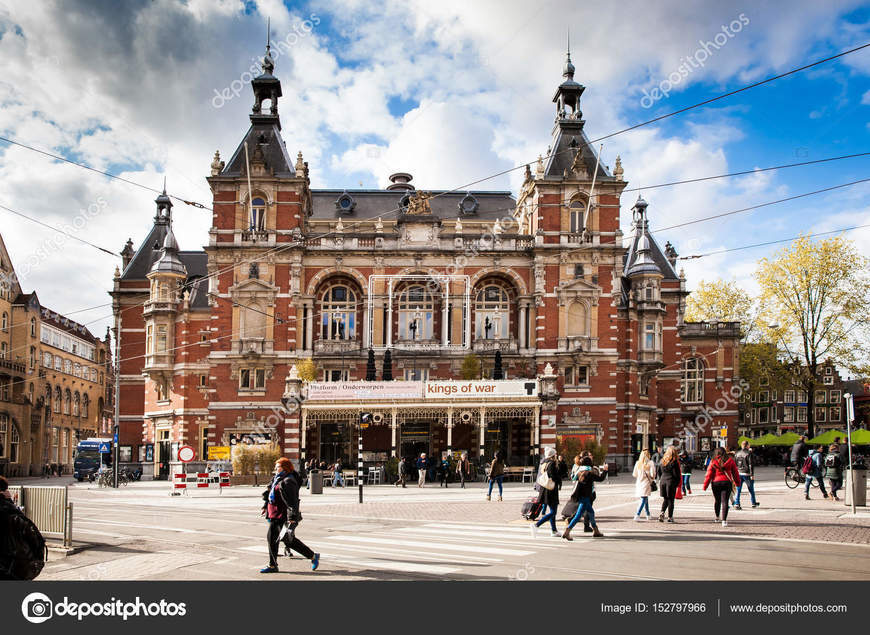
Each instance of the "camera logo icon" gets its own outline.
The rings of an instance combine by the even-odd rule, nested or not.
[[[24,618],[32,623],[41,623],[50,619],[53,615],[53,603],[48,596],[42,593],[34,592],[26,596],[22,602],[21,608]]]

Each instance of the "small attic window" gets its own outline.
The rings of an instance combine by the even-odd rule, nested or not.
[[[479,207],[479,203],[477,199],[468,192],[465,197],[460,201],[458,205],[460,213],[466,215],[475,214]]]
[[[336,209],[342,214],[351,214],[356,206],[355,200],[345,191],[335,202]]]

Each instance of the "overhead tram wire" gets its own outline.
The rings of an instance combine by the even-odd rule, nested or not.
[[[807,238],[838,234],[865,228],[870,228],[870,224],[860,225],[822,232],[809,233],[791,237],[736,247],[722,249],[696,255],[682,256],[678,257],[679,260],[687,260],[698,259],[714,255],[766,246],[788,242],[803,238]]]
[[[870,42],[783,73],[680,109],[631,126],[589,141],[589,145],[674,116],[774,81],[870,47]],[[155,189],[91,167],[51,153],[37,149],[22,143],[13,141],[4,137],[0,137],[0,141],[4,141],[39,153],[128,183],[135,186],[154,192],[160,193]],[[435,198],[448,194],[466,190],[471,186],[487,181],[520,169],[524,169],[528,162],[496,173],[452,189],[441,192],[430,198]],[[208,210],[212,209],[201,204],[188,201],[176,196],[170,196],[184,203]],[[272,254],[297,245],[292,243],[287,245],[274,248]],[[400,207],[380,215],[385,216],[400,212]],[[256,261],[259,257],[238,263],[243,264]],[[550,152],[547,159],[559,153]],[[335,232],[331,231],[326,233],[322,237],[327,236]],[[573,152],[572,148],[561,152]],[[121,310],[132,308],[138,305],[134,305]],[[107,318],[98,318],[95,322]],[[363,221],[358,221],[354,224],[359,224]],[[265,257],[268,252],[260,257]]]
[[[63,230],[50,225],[6,206],[0,204],[0,209],[4,210],[10,213],[23,218],[29,221],[59,233],[84,244],[92,247],[100,251],[116,257],[121,257],[120,255],[110,250],[78,237]]]

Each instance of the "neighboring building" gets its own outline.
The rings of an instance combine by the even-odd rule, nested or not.
[[[105,403],[106,378],[105,374],[106,346],[104,342],[95,337],[85,326],[56,313],[42,306],[39,338],[41,363],[44,376],[42,391],[48,416],[48,423],[45,429],[44,453],[50,462],[68,466],[72,464],[74,450],[79,440],[98,436],[101,428]]]
[[[854,410],[855,428],[870,429],[870,379],[865,378],[859,379],[849,379],[843,381],[842,389],[844,394],[848,393],[853,395],[854,399]],[[844,422],[846,415],[846,406],[844,402],[843,406]]]
[[[737,407],[733,396],[739,323],[683,323],[686,281],[675,269],[677,253],[669,244],[663,251],[649,232],[648,204],[640,198],[633,207],[633,231],[627,248],[620,230],[620,195],[626,184],[618,157],[613,170],[599,161],[586,136],[578,102],[585,88],[574,81],[570,55],[555,95],[556,111],[551,154],[528,168],[517,200],[507,191],[417,191],[409,174],[394,174],[385,190],[314,190],[309,187],[308,167],[300,152],[293,162],[282,138],[278,109],[281,87],[267,49],[263,74],[252,81],[255,100],[250,127],[227,163],[216,153],[208,180],[213,193],[213,222],[204,251],[180,251],[172,230],[172,200],[159,195],[152,230],[136,251],[129,242],[123,251],[125,270],[116,272],[112,294],[120,327],[122,444],[138,444],[137,455],[165,476],[180,444],[191,444],[203,458],[209,446],[278,441],[288,456],[355,456],[355,425],[362,412],[372,413],[372,424],[362,431],[366,458],[379,461],[396,454],[461,450],[488,457],[502,447],[514,465],[533,461],[542,448],[562,437],[594,438],[607,448],[610,459],[627,465],[642,446],[684,436],[690,449],[711,449],[724,428],[732,445],[736,439]],[[498,352],[508,382],[452,383],[470,354],[481,357],[484,378],[493,374]],[[364,383],[369,349],[374,353],[379,378],[388,352],[395,382]],[[317,365],[317,381],[302,388],[297,368],[308,357]],[[302,406],[285,411],[283,403],[299,396]]]
[[[765,385],[762,378],[760,390],[753,393],[746,393],[744,405],[743,420],[740,427],[740,433],[755,438],[768,433],[781,434],[786,432],[807,433],[808,408],[813,406],[815,417],[815,434],[819,435],[830,429],[845,430],[845,405],[843,395],[848,389],[835,366],[829,359],[818,367],[817,387],[811,404],[805,390],[796,384],[785,390],[779,390]]]

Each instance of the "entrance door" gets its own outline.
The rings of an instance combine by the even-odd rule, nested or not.
[[[501,450],[505,460],[509,459],[508,441],[509,437],[509,425],[507,421],[488,421],[486,425],[484,452],[487,461],[491,461],[494,457],[496,451]]]
[[[171,448],[170,431],[165,429],[157,431],[158,437],[157,450],[155,460],[157,463],[157,480],[168,480],[170,472]]]
[[[424,451],[432,461],[430,421],[414,421],[412,422],[406,422],[401,424],[401,441],[400,446],[401,456],[411,458],[414,462]]]

